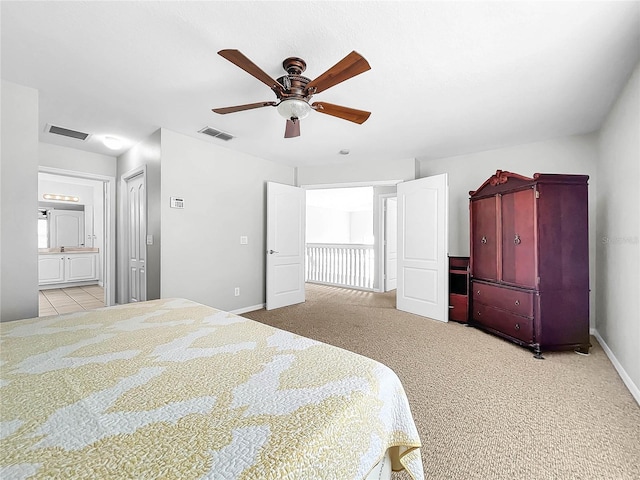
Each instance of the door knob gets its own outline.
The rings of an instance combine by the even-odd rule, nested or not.
[[[279,252],[272,249],[271,249],[267,252],[270,254],[272,254],[279,253]]]

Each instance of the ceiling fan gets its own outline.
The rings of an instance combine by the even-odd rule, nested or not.
[[[274,92],[278,101],[268,101],[222,108],[215,108],[211,111],[220,114],[225,114],[269,106],[275,106],[280,114],[286,119],[285,139],[300,136],[300,120],[306,117],[313,110],[360,124],[364,123],[370,116],[369,112],[324,102],[309,103],[312,96],[366,71],[371,68],[367,61],[357,52],[353,51],[324,73],[313,80],[301,75],[306,69],[306,62],[299,57],[289,57],[283,61],[283,67],[288,74],[276,79],[272,78],[238,50],[232,49],[225,49],[217,53],[270,87]]]

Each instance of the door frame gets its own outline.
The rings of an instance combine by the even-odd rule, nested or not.
[[[45,173],[64,177],[68,177],[98,181],[103,183],[104,234],[103,243],[104,247],[102,264],[104,292],[104,300],[105,306],[115,305],[116,301],[116,256],[115,252],[116,240],[116,181],[115,177],[85,172],[42,166],[38,166],[38,173]]]
[[[384,205],[384,243],[382,248],[383,254],[383,262],[384,267],[383,276],[381,279],[383,292],[393,291],[397,289],[397,208],[397,195],[386,199],[385,198]],[[389,242],[391,237],[388,235],[389,231],[389,225],[393,225],[395,229],[395,237],[396,249],[395,253],[396,257],[396,267],[393,288],[389,288],[389,277],[391,269],[389,267]],[[389,203],[394,199],[396,217],[394,222],[389,222]]]
[[[120,176],[120,192],[121,196],[118,223],[120,227],[118,230],[118,244],[122,247],[122,251],[118,256],[118,295],[119,303],[123,304],[128,303],[128,289],[129,285],[128,264],[128,242],[127,242],[129,230],[128,224],[128,213],[126,197],[127,193],[127,181],[142,174],[145,196],[145,211],[148,207],[147,200],[147,164],[133,168]],[[145,267],[145,276],[148,273]],[[148,218],[145,215],[145,223]],[[146,233],[146,224],[145,226],[145,235]]]
[[[375,243],[376,267],[374,287],[374,292],[380,293],[385,292],[385,277],[386,273],[385,254],[385,246],[384,242],[385,236],[386,211],[385,204],[386,200],[390,198],[397,198],[397,193],[391,193],[387,194],[380,194],[378,197],[378,221],[377,230],[375,233]],[[393,185],[397,187],[397,186],[399,182]]]

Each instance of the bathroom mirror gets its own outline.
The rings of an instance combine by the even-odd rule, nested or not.
[[[38,207],[38,248],[71,247],[80,247],[84,246],[85,232],[85,218],[84,205],[71,205],[49,202],[39,202]]]

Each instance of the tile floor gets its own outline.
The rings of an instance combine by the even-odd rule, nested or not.
[[[57,289],[43,290],[39,291],[39,316],[44,316],[75,312],[104,307],[104,289],[98,285],[88,285],[90,286],[73,287]]]

